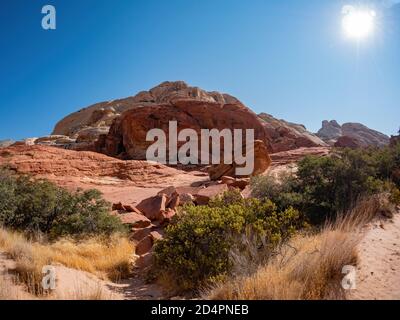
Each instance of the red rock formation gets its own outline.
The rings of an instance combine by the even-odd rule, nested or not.
[[[334,145],[334,147],[343,148],[354,148],[352,149],[363,147],[364,145],[363,143],[356,138],[354,137],[346,136],[342,136],[338,138]]]
[[[262,173],[266,171],[271,164],[271,160],[269,154],[265,145],[262,140],[256,140],[254,143],[254,167],[253,171],[251,175],[257,175]],[[237,165],[234,161],[232,164],[226,164],[222,163],[218,165],[214,165],[209,168],[208,171],[211,180],[218,180],[225,176],[236,177],[236,171]]]
[[[151,143],[146,142],[145,135],[149,129],[158,128],[163,129],[168,133],[168,120],[178,120],[178,131],[185,128],[202,129],[255,129],[255,138],[264,141],[269,152],[275,152],[304,147],[327,146],[324,142],[306,130],[304,126],[290,123],[283,120],[278,120],[267,114],[256,115],[237,99],[229,95],[216,92],[208,92],[196,87],[191,87],[181,81],[175,82],[165,82],[148,91],[139,92],[136,96],[123,99],[99,103],[74,113],[66,117],[57,124],[54,130],[53,135],[66,135],[78,143],[68,143],[65,147],[80,150],[95,150],[110,155],[133,159],[145,159],[145,151]]]
[[[169,121],[177,121],[178,125],[178,132],[186,128],[194,129],[200,138],[201,129],[216,129],[220,130],[227,129],[255,129],[255,139],[261,140],[267,143],[267,147],[271,150],[272,148],[269,143],[270,140],[265,128],[254,113],[244,106],[240,104],[223,104],[193,100],[179,100],[175,102],[167,105],[149,106],[127,111],[121,115],[119,119],[114,122],[107,137],[102,137],[103,145],[100,140],[97,145],[98,150],[111,156],[119,156],[123,153],[126,153],[130,159],[146,159],[146,151],[153,142],[146,141],[146,136],[149,130],[156,128],[161,129],[169,136]],[[178,148],[185,143],[180,141]]]

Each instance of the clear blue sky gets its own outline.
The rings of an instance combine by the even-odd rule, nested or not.
[[[400,4],[389,8],[380,5],[381,0],[369,1],[378,13],[378,31],[360,46],[344,38],[341,28],[341,7],[355,1],[329,0],[254,0],[250,1],[240,0],[117,0],[2,0],[0,8],[1,41],[0,78],[0,139],[42,136],[51,132],[55,123],[67,114],[94,103],[132,95],[166,80],[182,80],[205,89],[226,92],[236,96],[256,112],[266,112],[283,119],[304,124],[312,131],[318,130],[323,119],[335,119],[341,122],[360,122],[388,134],[394,134],[400,125]],[[57,31],[46,31],[41,28],[41,7],[46,4],[54,4],[57,10]]]

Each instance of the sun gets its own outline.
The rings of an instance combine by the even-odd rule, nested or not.
[[[358,39],[362,39],[372,34],[374,30],[375,24],[376,12],[372,10],[366,9],[362,9],[356,8],[352,6],[344,6],[342,12],[343,14],[342,25],[345,35],[350,38]]]

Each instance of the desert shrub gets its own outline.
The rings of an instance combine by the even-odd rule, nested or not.
[[[305,200],[302,194],[298,190],[298,181],[296,177],[292,174],[283,174],[278,177],[268,176],[256,176],[251,178],[252,196],[261,199],[269,199],[275,203],[280,210],[284,210],[289,207],[301,208]]]
[[[228,192],[222,197],[213,201],[207,206],[185,206],[182,211],[173,222],[166,229],[166,234],[164,239],[156,243],[155,250],[155,263],[154,268],[161,277],[170,280],[169,285],[173,283],[174,289],[181,291],[190,290],[211,282],[215,282],[222,279],[232,271],[233,264],[230,254],[233,248],[244,249],[239,237],[249,232],[257,236],[260,246],[267,247],[273,247],[291,235],[302,226],[302,219],[298,211],[290,208],[282,212],[277,211],[277,207],[269,200],[262,201],[255,199],[245,200],[238,196],[237,192]]]
[[[34,180],[26,176],[16,176],[3,169],[0,173],[0,224],[10,229],[19,230],[31,235],[42,233],[53,238],[69,235],[74,236],[82,236],[100,234],[105,234],[109,235],[115,232],[123,232],[124,228],[119,220],[109,214],[110,206],[101,196],[100,192],[96,190],[80,191],[71,193],[46,180]]]
[[[267,198],[273,201],[281,211],[290,206],[294,207],[304,213],[310,221],[317,224],[322,223],[327,219],[333,218],[339,213],[349,211],[359,199],[365,196],[386,192],[392,192],[394,201],[397,197],[394,175],[398,167],[396,160],[399,155],[397,148],[382,148],[384,149],[336,150],[328,157],[320,157],[310,156],[305,158],[298,163],[298,170],[296,174],[276,178],[270,177],[257,177],[252,179],[252,185],[253,195],[259,198]]]

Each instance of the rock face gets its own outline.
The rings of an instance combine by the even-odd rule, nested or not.
[[[317,136],[307,131],[303,125],[291,123],[284,120],[279,120],[270,115],[265,113],[262,113],[258,115],[263,122],[266,128],[271,140],[272,148],[274,153],[279,152],[291,150],[304,147],[326,147],[327,143],[322,140]]]
[[[97,150],[108,155],[117,157],[126,154],[129,159],[146,159],[146,151],[153,142],[146,140],[146,136],[149,131],[154,128],[161,129],[166,133],[168,145],[169,125],[170,121],[177,121],[178,125],[178,133],[183,129],[194,129],[200,138],[202,129],[216,129],[220,130],[227,129],[254,129],[255,135],[255,139],[261,140],[266,143],[269,150],[273,150],[269,144],[270,139],[266,130],[255,114],[243,105],[239,103],[233,104],[223,104],[215,102],[209,102],[185,99],[172,101],[168,104],[142,107],[124,112],[118,120],[113,123],[109,133],[102,142],[97,143]],[[178,142],[178,148],[185,143],[186,142]]]
[[[144,161],[129,160],[125,161],[106,156],[95,152],[64,150],[48,146],[42,146],[38,145],[30,146],[21,145],[0,149],[0,165],[7,165],[16,172],[45,177],[53,180],[57,177],[75,177],[82,181],[88,180],[93,181],[100,178],[106,178],[112,181],[118,181],[131,182],[139,185],[148,182],[154,185],[160,185],[164,180],[169,181],[168,177],[181,174],[178,170],[155,163]]]
[[[15,143],[14,141],[10,140],[0,140],[0,148],[5,148],[10,146],[14,143]]]
[[[334,120],[330,121],[326,120],[322,122],[322,128],[318,131],[317,136],[319,137],[330,145],[342,146],[355,147],[363,147],[374,146],[381,147],[389,144],[390,138],[384,134],[377,131],[371,129],[359,123],[346,123],[341,126]]]
[[[271,160],[265,145],[263,141],[257,140],[254,143],[254,167],[253,171],[251,175],[256,175],[261,174],[267,170],[271,163]],[[211,166],[208,170],[209,175],[211,180],[218,180],[225,176],[236,177],[236,171],[237,165],[234,161],[232,164],[225,164],[223,163],[216,165]]]
[[[123,157],[131,159],[144,159],[146,149],[152,143],[146,142],[145,135],[149,129],[158,128],[163,129],[168,132],[168,121],[173,120],[178,121],[178,133],[181,129],[190,128],[197,130],[213,128],[218,129],[255,129],[255,139],[263,140],[266,145],[268,152],[277,152],[304,147],[326,146],[325,142],[307,131],[303,126],[278,120],[267,114],[256,115],[237,99],[227,94],[222,94],[218,92],[208,92],[199,88],[189,86],[184,82],[179,81],[175,82],[165,82],[148,91],[143,91],[132,97],[96,104],[67,116],[56,125],[53,134],[67,136],[76,142],[66,145],[65,148],[76,150],[94,150],[109,155]]]

